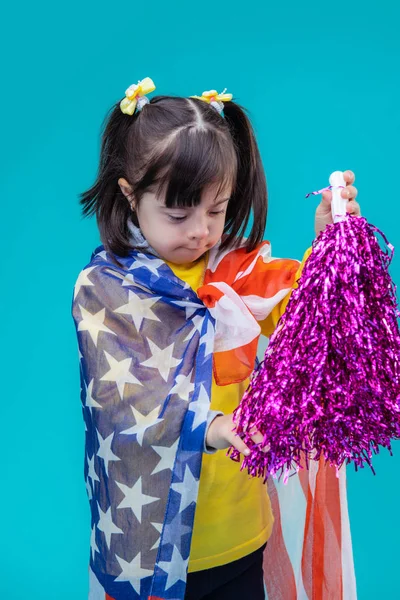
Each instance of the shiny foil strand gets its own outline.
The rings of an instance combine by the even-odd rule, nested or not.
[[[344,463],[353,463],[357,469],[368,465],[372,468],[372,456],[383,446],[391,452],[391,440],[400,438],[400,337],[395,286],[388,271],[393,254],[393,248],[382,233],[364,218],[347,216],[343,221],[330,225],[314,240],[311,254],[306,262],[297,288],[293,291],[285,312],[271,338],[263,360],[251,378],[250,384],[235,414],[236,432],[251,449],[250,455],[243,458],[241,469],[247,469],[249,474],[267,479],[269,475],[281,476],[296,472],[304,460],[318,460],[322,455],[327,462],[338,469]],[[264,435],[262,445],[253,444],[249,432],[256,428]],[[240,462],[241,454],[231,446],[229,453],[233,460]],[[382,250],[375,234],[380,234],[388,249]]]

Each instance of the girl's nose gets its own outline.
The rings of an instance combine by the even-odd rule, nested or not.
[[[207,219],[205,218],[194,217],[194,218],[188,233],[188,238],[192,240],[201,240],[206,238],[209,234],[209,229]]]

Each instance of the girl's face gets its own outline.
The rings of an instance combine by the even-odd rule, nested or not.
[[[153,193],[147,191],[143,196],[139,205],[135,210],[141,231],[148,242],[164,260],[177,264],[182,264],[194,262],[219,241],[223,232],[227,208],[231,190],[223,190],[216,198],[217,186],[210,186],[204,193],[199,205],[194,207],[167,208],[164,203],[163,196],[157,196]],[[123,186],[120,182],[121,190],[126,195]]]

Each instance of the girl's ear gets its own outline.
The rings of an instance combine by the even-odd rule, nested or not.
[[[132,187],[127,181],[125,178],[121,178],[118,180],[118,184],[123,194],[127,199],[130,205],[132,210],[134,210],[135,205],[133,195],[133,191]]]

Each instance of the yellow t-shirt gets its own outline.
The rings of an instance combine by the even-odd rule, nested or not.
[[[226,457],[226,450],[220,450],[213,454],[204,454],[200,477],[198,501],[196,509],[188,570],[192,572],[215,567],[237,560],[255,551],[267,541],[271,533],[274,519],[266,486],[260,478],[251,478],[246,471],[240,471],[240,464],[232,461]],[[210,408],[229,414],[237,407],[248,385],[248,381],[225,386],[218,386],[213,377]],[[196,291],[203,283],[205,261],[201,260],[187,265],[178,265],[167,262],[174,274],[189,285]],[[273,310],[264,322],[260,323],[263,335],[270,336],[274,330],[280,317],[285,310],[290,294],[288,294]],[[308,249],[298,272],[299,277],[303,265],[310,252]]]

